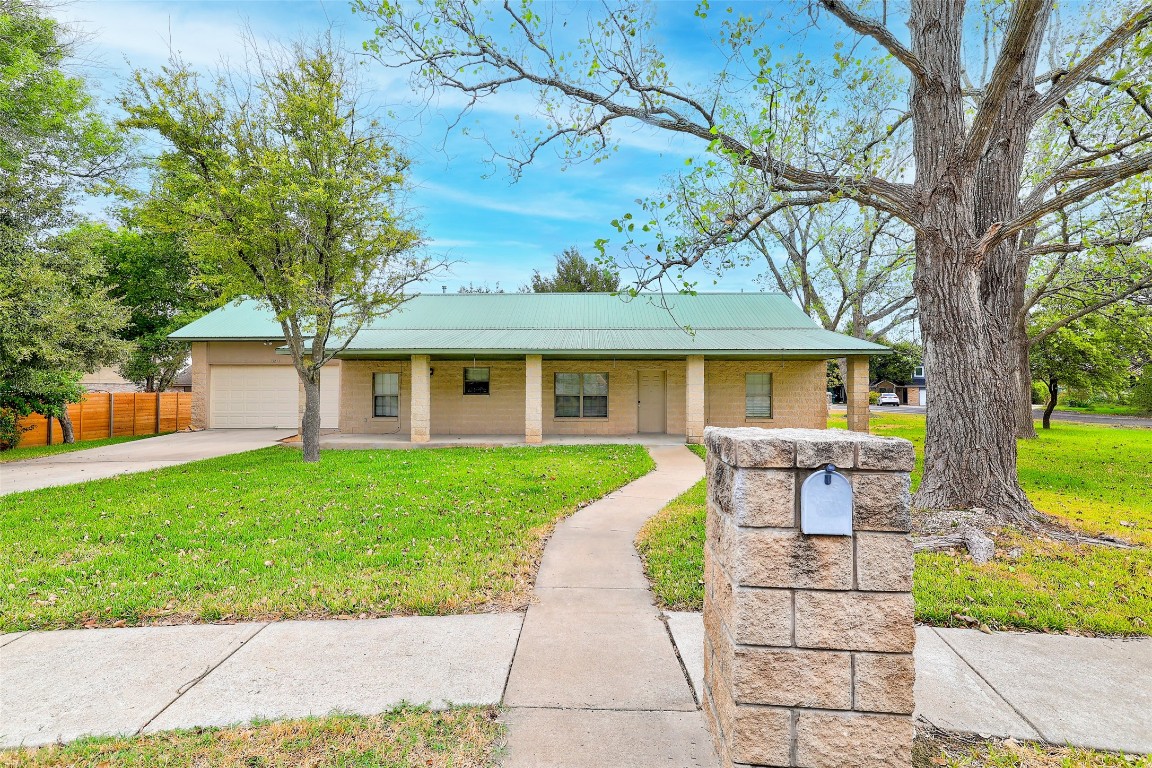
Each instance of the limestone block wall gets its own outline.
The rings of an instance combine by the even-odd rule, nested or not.
[[[915,457],[910,442],[838,430],[709,428],[705,431],[708,483],[705,592],[705,651],[704,710],[724,768],[736,765],[800,768],[880,768],[910,765],[913,734],[914,634],[909,477]],[[849,478],[854,492],[853,536],[811,536],[800,533],[799,487],[806,478],[830,462]]]
[[[705,420],[707,425],[721,427],[757,426],[768,428],[803,428],[822,429],[826,427],[828,411],[827,393],[826,361],[736,361],[706,360],[705,365]],[[747,419],[745,409],[745,378],[747,373],[771,373],[773,392],[772,419]]]
[[[342,360],[341,365],[340,388],[340,412],[339,427],[341,432],[367,434],[409,434],[410,402],[411,390],[410,362],[405,360],[376,360],[372,361]],[[372,376],[374,372],[399,373],[399,417],[373,417],[372,388]]]

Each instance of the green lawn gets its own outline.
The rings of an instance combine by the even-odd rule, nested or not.
[[[1027,540],[1008,531],[997,537],[997,556],[992,562],[978,567],[962,552],[917,555],[914,589],[919,622],[956,627],[981,622],[993,627],[1059,631],[1082,630],[1107,634],[1152,634],[1152,493],[1152,431],[1062,423],[1033,440],[1020,443],[1020,478],[1038,507],[1087,531],[1111,533],[1143,546],[1134,550],[1073,546],[1050,541]],[[661,604],[680,610],[700,610],[703,601],[702,580],[704,522],[703,481],[678,499],[645,526],[636,541]],[[904,437],[915,442],[920,460],[924,436],[923,417],[902,415],[873,416],[872,427],[875,434]],[[844,416],[830,418],[830,426],[843,426]],[[918,482],[919,466],[912,482]]]
[[[229,728],[202,728],[120,738],[87,738],[67,745],[0,751],[0,768],[101,768],[109,766],[149,768],[156,765],[171,768],[296,768],[482,768],[495,765],[497,748],[503,729],[496,719],[498,712],[494,707],[467,707],[435,712],[409,707],[374,716],[337,715]]]
[[[557,520],[652,469],[654,463],[640,446],[570,446],[566,447],[384,451],[327,451],[319,464],[304,464],[297,451],[276,447],[127,476],[0,497],[0,631],[30,629],[269,618],[449,613],[519,607],[527,603],[543,540]]]
[[[137,436],[123,436],[78,442],[68,444],[60,443],[49,446],[35,446],[19,447],[10,450],[0,451],[0,463],[30,459],[51,455],[106,446],[148,438],[157,435],[141,435]]]
[[[1150,415],[1137,406],[1133,405],[1124,405],[1112,403],[1101,403],[1088,406],[1080,407],[1058,404],[1055,410],[1080,413],[1106,415],[1146,417]]]

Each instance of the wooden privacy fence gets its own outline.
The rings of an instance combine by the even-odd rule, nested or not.
[[[147,393],[114,393],[95,392],[86,394],[81,402],[69,405],[68,412],[73,424],[76,442],[119,436],[144,435],[184,430],[190,425],[192,393],[186,392]],[[22,434],[20,446],[39,446],[63,442],[59,423],[54,419],[52,425],[44,415],[34,414],[21,420],[21,425],[32,429]]]

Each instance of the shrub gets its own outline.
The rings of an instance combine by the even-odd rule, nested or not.
[[[20,425],[20,416],[16,411],[10,408],[0,407],[0,451],[6,451],[17,447],[24,432],[31,428]]]
[[[869,391],[869,403],[873,405],[877,404],[879,400],[880,393],[875,391]]]
[[[1152,413],[1152,365],[1145,365],[1142,374],[1132,392],[1131,401],[1141,412],[1148,413]]]

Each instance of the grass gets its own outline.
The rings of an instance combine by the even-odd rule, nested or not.
[[[34,446],[20,447],[0,452],[0,463],[25,460],[75,451],[101,447],[158,436],[150,434],[149,435],[123,436],[78,442],[68,444],[60,443],[49,446]]]
[[[1112,403],[1099,403],[1087,406],[1074,406],[1058,404],[1055,410],[1080,413],[1106,415],[1145,417],[1149,416],[1148,412],[1137,406]]]
[[[917,621],[944,626],[986,625],[996,628],[1095,633],[1113,635],[1152,635],[1152,493],[1152,431],[1061,423],[1034,440],[1020,442],[1019,474],[1023,485],[1039,508],[1091,533],[1106,532],[1140,545],[1135,550],[1073,546],[1048,540],[1028,539],[1008,531],[997,536],[997,557],[986,565],[976,565],[962,552],[917,554],[914,587]],[[636,540],[658,600],[672,610],[701,610],[703,597],[704,482],[678,498],[643,528]],[[911,439],[917,446],[918,466],[912,482],[918,483],[924,436],[924,417],[892,414],[872,418],[873,433]],[[829,426],[843,426],[844,416],[832,417]]]
[[[121,477],[0,497],[0,631],[224,620],[451,613],[516,608],[526,604],[544,539],[559,518],[652,469],[652,460],[641,446],[567,446],[563,447],[389,451],[328,451],[319,464],[304,464],[296,451],[275,447]]]
[[[495,765],[496,750],[504,729],[496,722],[497,709],[490,707],[471,707],[432,712],[419,708],[403,708],[375,716],[338,715],[229,728],[185,730],[122,738],[87,738],[70,744],[0,752],[0,768],[100,768],[113,765],[122,767],[215,768],[418,768],[479,768]]]
[[[913,768],[1152,768],[1152,755],[1127,755],[1093,750],[1017,741],[1013,739],[985,739],[967,736],[919,733],[913,751]]]

